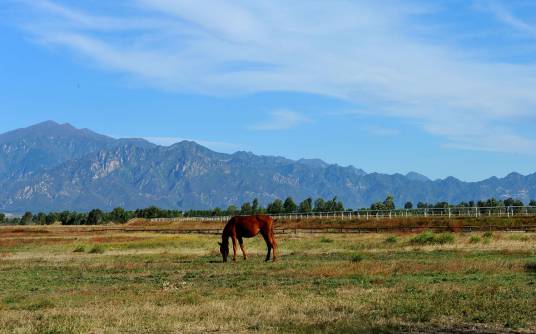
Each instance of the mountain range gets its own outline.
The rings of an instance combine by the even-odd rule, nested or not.
[[[536,173],[525,176],[514,172],[503,178],[494,177],[478,182],[464,182],[452,177],[432,181],[419,173],[393,174],[368,173],[352,166],[345,167],[315,159],[290,160],[282,157],[257,155],[242,151],[231,154],[218,153],[191,141],[183,141],[170,146],[159,146],[142,139],[117,139],[99,134],[87,129],[78,129],[70,125],[47,121],[27,128],[11,131],[0,135],[0,211],[6,212],[103,209],[108,210],[118,206],[131,209],[154,205],[164,208],[199,209],[239,205],[256,197],[263,205],[277,198],[293,197],[297,201],[310,197],[332,198],[336,196],[350,208],[365,207],[392,194],[398,207],[407,201],[439,202],[446,201],[453,203],[494,197],[500,199],[511,197],[526,201],[536,198]]]

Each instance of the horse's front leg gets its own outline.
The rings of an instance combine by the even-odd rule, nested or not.
[[[236,238],[237,237],[233,235],[232,237],[233,249],[233,261],[236,261],[237,249]]]
[[[265,260],[265,261],[269,261],[270,260],[270,256],[272,247],[271,242],[269,236],[261,232],[264,239],[266,243],[267,249],[267,254]]]

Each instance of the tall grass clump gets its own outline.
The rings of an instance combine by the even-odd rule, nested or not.
[[[481,240],[481,238],[477,236],[471,236],[469,240],[469,243],[475,244],[473,243],[479,243]]]
[[[351,260],[351,261],[355,263],[363,261],[364,257],[362,254],[353,254]]]
[[[94,245],[88,252],[88,253],[93,254],[100,254],[104,253],[104,247],[100,245]]]
[[[412,238],[410,241],[411,244],[418,245],[441,244],[445,244],[454,242],[454,236],[450,233],[442,233],[438,234],[431,231],[425,231]]]
[[[493,233],[490,231],[486,231],[483,235],[484,238],[491,238],[493,237]]]
[[[398,240],[399,239],[395,236],[388,236],[390,237],[386,238],[384,242],[389,244],[393,244],[397,242]]]
[[[85,252],[85,247],[82,245],[80,245],[76,247],[73,251],[73,252],[78,253],[80,252],[81,253]]]

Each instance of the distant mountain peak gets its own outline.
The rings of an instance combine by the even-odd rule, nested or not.
[[[429,178],[419,173],[415,172],[412,171],[412,172],[407,173],[405,176],[409,179],[413,181],[418,181],[422,182],[431,181]]]

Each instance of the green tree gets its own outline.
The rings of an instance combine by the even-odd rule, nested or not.
[[[536,206],[536,200],[532,200],[529,202],[529,206]]]
[[[46,220],[46,224],[49,225],[50,225],[56,222],[61,221],[60,216],[60,214],[55,212],[51,212],[47,214]]]
[[[222,215],[222,210],[218,207],[214,209],[213,208],[211,215],[214,216],[219,217],[217,216],[222,216],[223,214]]]
[[[326,210],[326,204],[324,200],[325,199],[319,198],[315,200],[314,207],[314,211],[319,212],[327,211]]]
[[[252,202],[252,207],[251,209],[253,214],[256,214],[258,212],[259,208],[259,202],[257,198],[254,198]]]
[[[239,212],[238,208],[234,205],[229,205],[229,206],[226,211],[227,211],[227,214],[231,216],[237,215]]]
[[[248,202],[246,202],[242,204],[240,212],[243,215],[248,215],[252,213],[252,207],[250,203]]]
[[[313,202],[312,198],[308,198],[304,200],[299,204],[299,212],[304,213],[308,213],[312,211],[313,207],[312,208],[313,203],[311,202]]]
[[[410,201],[409,201],[405,203],[404,208],[407,209],[412,209],[413,207],[413,203]]]
[[[384,201],[383,204],[386,210],[394,210],[395,208],[394,197],[392,195],[388,195]]]
[[[430,206],[426,203],[422,202],[418,202],[417,207],[418,208],[420,209],[427,208]]]
[[[63,225],[69,225],[70,218],[71,214],[69,211],[62,211],[59,216],[59,220],[62,224]]]
[[[103,216],[103,212],[99,209],[94,209],[89,212],[87,216],[87,221],[85,222],[89,225],[97,225],[101,223],[102,221]],[[80,223],[80,217],[77,217],[77,222]]]
[[[28,225],[32,223],[33,217],[32,213],[30,212],[25,212],[20,221],[20,225]]]
[[[283,202],[279,199],[275,199],[274,201],[268,204],[267,208],[267,212],[271,214],[277,214],[283,212]]]
[[[118,208],[115,208],[111,211],[109,216],[112,221],[114,222],[121,223],[125,223],[127,220],[127,215],[126,211],[122,208],[120,207],[116,207]]]
[[[384,203],[380,202],[376,202],[372,204],[370,208],[372,210],[385,210],[385,208]]]
[[[35,223],[40,225],[44,225],[46,224],[46,220],[47,216],[45,213],[41,212],[39,212],[33,219]]]
[[[283,205],[283,208],[286,213],[292,213],[296,211],[297,210],[297,206],[292,197],[287,197]]]
[[[2,224],[6,223],[6,215],[4,213],[0,213],[0,224]]]
[[[512,207],[522,206],[524,205],[522,201],[511,198],[509,198],[505,200],[504,203],[505,206],[514,206]]]

